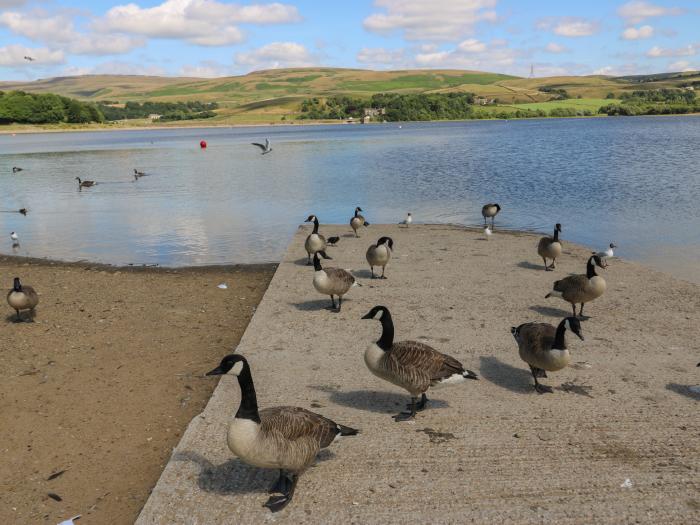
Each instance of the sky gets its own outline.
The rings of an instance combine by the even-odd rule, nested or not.
[[[319,66],[373,69],[467,69],[529,76],[532,67],[535,76],[607,74],[626,75],[700,69],[700,1],[592,0],[573,2],[542,0],[292,0],[279,2],[211,0],[0,0],[0,80],[22,80],[84,74],[136,74],[203,77],[236,75],[269,68]]]

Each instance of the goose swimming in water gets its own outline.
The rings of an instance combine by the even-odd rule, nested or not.
[[[375,278],[374,269],[375,266],[382,266],[382,272],[381,279],[386,279],[385,275],[385,268],[389,261],[390,261],[393,249],[393,240],[389,237],[380,237],[376,244],[371,244],[366,253],[366,258],[371,268],[371,275],[373,279]]]
[[[14,277],[13,288],[8,291],[7,298],[7,302],[16,312],[17,316],[15,322],[21,322],[21,316],[19,312],[29,310],[30,312],[30,320],[32,319],[35,311],[35,309],[39,302],[39,297],[33,287],[22,285],[19,277]]]
[[[259,147],[262,151],[262,155],[269,154],[272,150],[269,139],[266,139],[264,145],[259,143],[252,143],[252,145]]]
[[[499,204],[495,203],[490,203],[482,206],[482,215],[484,219],[484,224],[488,223],[487,222],[487,218],[491,218],[492,222],[492,228],[494,225],[495,216],[500,212],[501,208]]]
[[[325,250],[327,243],[325,237],[318,233],[319,225],[319,221],[315,215],[311,215],[303,222],[313,222],[314,225],[312,233],[308,235],[305,241],[305,249],[307,252],[307,265],[312,265],[311,258],[317,252]]]
[[[518,344],[520,358],[529,365],[534,379],[534,388],[539,393],[551,393],[553,388],[538,383],[538,378],[547,378],[546,371],[557,371],[563,369],[570,363],[571,357],[566,344],[565,332],[569,330],[583,340],[580,322],[576,317],[567,317],[560,322],[557,328],[547,323],[527,323],[511,328],[511,332]]]
[[[313,258],[315,273],[314,271],[313,286],[319,293],[331,296],[332,308],[336,309],[334,296],[338,296],[338,301],[337,312],[341,312],[342,298],[352,287],[360,285],[352,274],[346,270],[338,268],[322,268],[320,261],[319,255],[326,259],[331,259],[323,250],[315,253]]]
[[[360,431],[337,423],[323,416],[299,407],[283,406],[259,409],[249,364],[242,355],[232,354],[225,357],[218,367],[205,374],[209,376],[226,374],[230,371],[237,377],[241,393],[240,405],[227,430],[227,443],[230,451],[246,463],[257,467],[279,470],[279,478],[270,489],[271,493],[279,492],[280,496],[271,496],[264,505],[273,512],[280,511],[292,500],[299,477],[311,466],[319,452],[341,437],[357,435]]]
[[[576,317],[576,304],[580,303],[580,309],[579,316],[583,317],[582,311],[584,304],[594,300],[602,295],[606,289],[606,283],[604,279],[596,274],[595,267],[605,268],[599,255],[592,255],[587,262],[587,274],[573,275],[557,281],[553,285],[553,290],[544,297],[560,297],[571,304],[573,309],[573,316]]]
[[[350,221],[350,225],[354,232],[356,237],[359,237],[358,230],[363,226],[367,227],[371,224],[365,220],[365,219],[359,212],[364,211],[360,207],[356,207],[354,214]]]
[[[552,237],[546,236],[540,239],[537,250],[539,255],[543,259],[546,271],[553,270],[555,267],[555,259],[562,254],[562,246],[559,240],[559,234],[561,231],[561,224],[556,223]],[[547,259],[551,259],[552,261],[551,265],[547,266]]]
[[[475,373],[464,368],[460,362],[451,356],[441,353],[429,346],[415,341],[394,342],[394,327],[392,317],[387,307],[375,306],[361,319],[378,319],[382,325],[382,334],[379,340],[369,346],[365,352],[364,359],[367,366],[374,375],[408,391],[411,396],[409,412],[403,412],[393,417],[397,422],[413,419],[417,412],[424,409],[427,402],[426,392],[431,386],[446,385],[462,382],[467,379],[479,379]]]
[[[77,180],[79,185],[79,189],[93,187],[91,186],[97,185],[95,181],[88,180],[82,181],[80,177],[76,177],[75,179]]]

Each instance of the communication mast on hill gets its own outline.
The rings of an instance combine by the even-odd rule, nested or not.
[[[531,64],[531,66],[529,78],[534,78],[534,64]]]

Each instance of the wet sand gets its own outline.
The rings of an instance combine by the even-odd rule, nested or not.
[[[80,524],[128,524],[134,521],[188,423],[206,404],[216,383],[200,378],[203,369],[236,347],[275,270],[273,265],[179,269],[123,268],[80,263],[72,264],[0,256],[0,440],[2,447],[0,458],[0,523],[56,523],[81,513]],[[34,323],[12,323],[13,311],[6,305],[5,294],[15,275],[36,288],[41,297]],[[221,282],[229,285],[227,290],[216,288]],[[63,501],[54,501],[48,494],[55,494]],[[64,470],[57,478],[47,479]]]

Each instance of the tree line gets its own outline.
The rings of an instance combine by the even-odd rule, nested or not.
[[[4,92],[0,91],[0,124],[21,123],[29,124],[66,123],[78,123],[101,122],[105,121],[105,116],[95,104],[82,102],[70,98],[52,94],[36,94],[19,91],[12,91]]]
[[[215,102],[206,103],[198,101],[176,102],[127,102],[122,106],[116,102],[104,101],[99,103],[99,108],[107,120],[112,121],[130,119],[138,119],[147,118],[152,114],[160,115],[160,121],[168,121],[210,118],[216,115],[214,111],[220,106]]]
[[[600,108],[598,113],[615,116],[658,115],[695,113],[700,112],[700,101],[698,101],[694,90],[665,89],[651,90],[637,90],[621,95],[621,104],[610,104]]]

